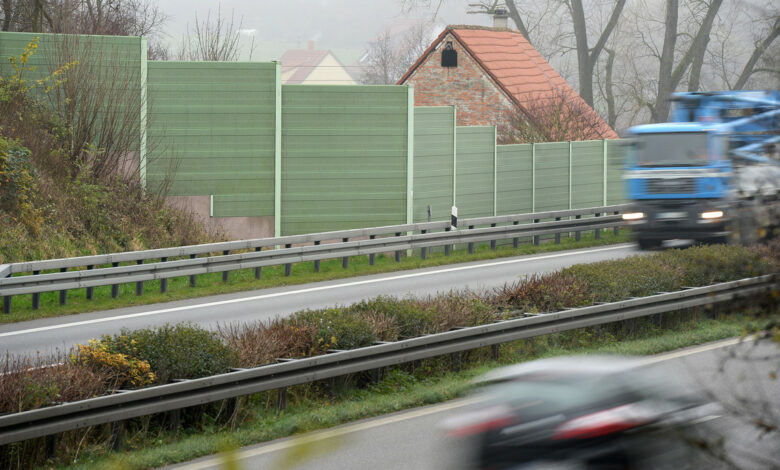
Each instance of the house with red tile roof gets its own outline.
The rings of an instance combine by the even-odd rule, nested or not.
[[[279,59],[282,65],[282,84],[330,84],[353,85],[357,83],[346,68],[330,50],[315,49],[313,41],[309,41],[307,49],[295,49],[287,50]]]
[[[555,140],[617,139],[618,135],[575,91],[519,32],[502,27],[462,26],[448,26],[433,42],[397,83],[414,85],[416,106],[455,105],[457,112],[457,124],[464,126],[495,125],[503,142],[532,141],[532,138],[518,138],[512,123],[533,121],[538,126],[546,128],[569,121]]]

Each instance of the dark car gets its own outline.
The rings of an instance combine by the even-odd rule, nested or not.
[[[649,367],[634,359],[590,356],[546,359],[498,369],[476,379],[480,386],[473,407],[443,423],[443,428],[459,447],[472,449],[465,468],[491,469],[542,468],[591,469],[696,468],[695,460],[702,457],[697,450],[708,436],[703,423],[716,416],[720,409],[705,400],[674,373],[656,364]]]

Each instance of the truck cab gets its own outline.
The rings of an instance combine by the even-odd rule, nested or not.
[[[772,92],[723,92],[719,93],[681,93],[675,95],[671,122],[631,127],[628,132],[625,156],[625,181],[627,195],[636,209],[624,217],[633,230],[641,249],[655,248],[668,239],[692,239],[703,242],[726,242],[734,231],[735,221],[745,219],[744,206],[755,205],[756,190],[751,182],[758,175],[770,175],[768,182],[761,182],[762,193],[777,193],[780,177],[773,179],[772,175],[780,171],[777,163],[766,157],[767,149],[773,149],[777,137],[778,104]],[[752,172],[743,172],[745,166],[754,167]],[[755,171],[757,167],[767,169]]]

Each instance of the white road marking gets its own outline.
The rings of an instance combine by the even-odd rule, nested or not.
[[[320,291],[412,278],[503,265],[536,261],[574,255],[594,253],[613,250],[624,249],[633,245],[627,244],[622,244],[603,248],[572,252],[565,252],[528,258],[515,259],[468,266],[462,266],[431,271],[398,275],[390,277],[349,282],[341,284],[315,287],[235,299],[211,302],[207,303],[163,309],[124,315],[61,324],[8,332],[0,333],[0,337],[6,337],[80,326],[162,314],[193,309],[197,309],[285,296],[297,295]]]
[[[303,441],[310,442],[323,440],[390,424],[450,410],[470,405],[477,402],[476,398],[450,401],[440,405],[435,405],[351,425],[347,425],[333,429],[322,431],[314,431],[297,437],[289,438],[270,444],[259,444],[255,447],[241,451],[237,456],[237,460],[245,460],[249,458],[282,450],[297,446]],[[735,345],[743,341],[750,341],[746,338],[733,338],[673,352],[656,355],[641,361],[645,364],[651,364],[710,351],[716,349]],[[211,468],[220,468],[224,458],[220,456],[211,456],[204,460],[187,465],[175,466],[176,470],[201,470]],[[701,422],[719,419],[721,415],[711,415],[701,418]]]

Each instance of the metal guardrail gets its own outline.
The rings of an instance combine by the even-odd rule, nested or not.
[[[292,263],[313,261],[318,272],[320,260],[341,258],[346,269],[349,257],[368,254],[370,264],[374,264],[374,255],[393,251],[398,262],[404,250],[420,249],[423,259],[429,247],[444,246],[446,255],[453,244],[468,243],[470,253],[475,243],[489,241],[494,249],[496,240],[513,238],[516,247],[519,237],[533,237],[536,244],[540,236],[568,232],[596,231],[597,237],[600,229],[624,225],[619,215],[629,205],[614,205],[602,207],[478,218],[461,220],[458,229],[451,231],[449,222],[435,222],[381,227],[218,243],[62,259],[16,263],[0,266],[0,295],[4,300],[4,313],[10,313],[12,295],[32,294],[33,309],[38,308],[40,292],[60,291],[60,305],[66,304],[68,290],[85,288],[87,299],[92,299],[92,288],[112,285],[112,297],[117,297],[119,284],[136,282],[136,294],[143,294],[143,281],[160,280],[161,292],[167,291],[167,278],[189,276],[191,286],[196,285],[196,276],[200,274],[222,272],[227,283],[229,271],[254,268],[256,277],[260,279],[262,266],[285,265],[285,274],[290,275]],[[334,239],[341,242],[321,244]],[[60,270],[53,273],[40,273],[49,270]],[[119,265],[125,261],[136,264]],[[276,247],[263,252],[265,247]],[[214,257],[210,253],[223,253]],[[144,263],[150,259],[160,261]],[[521,224],[526,220],[534,223]],[[32,272],[27,275],[12,275]]]
[[[705,305],[719,303],[778,289],[780,277],[774,274],[673,292],[545,314],[518,313],[517,318],[394,342],[307,358],[286,360],[282,362],[223,374],[131,391],[29,411],[0,416],[0,445],[16,442],[106,423],[112,423],[149,414],[179,410],[184,408],[271,390],[285,391],[287,387],[429,358],[495,345],[515,340]]]

